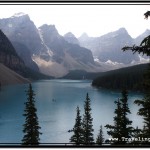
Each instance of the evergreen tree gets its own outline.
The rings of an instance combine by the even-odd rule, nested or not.
[[[39,145],[40,137],[39,139],[39,135],[42,133],[39,132],[40,126],[39,126],[37,114],[36,115],[37,109],[35,107],[35,102],[34,97],[35,95],[33,89],[32,91],[32,87],[30,83],[29,86],[29,90],[28,88],[26,95],[27,93],[27,102],[25,103],[25,107],[26,106],[24,111],[26,112],[22,115],[26,117],[23,131],[25,134],[22,140],[22,145],[29,145],[27,146],[35,145]]]
[[[104,142],[104,137],[103,133],[102,124],[100,127],[99,133],[97,137],[96,142],[98,145],[102,145]]]
[[[144,127],[142,131],[142,136],[145,138],[149,138],[150,136],[150,62],[149,65],[147,72],[146,72],[143,84],[144,92],[144,98],[141,100],[135,100],[135,102],[134,103],[138,105],[139,107],[140,105],[140,108],[138,112],[138,115],[143,116],[144,122]],[[140,45],[141,46],[135,46],[135,45],[131,47],[127,46],[122,48],[123,51],[130,50],[134,52],[134,53],[137,52],[140,54],[140,53],[147,54],[145,55],[150,56],[150,35],[143,39],[143,40]],[[147,20],[150,15],[150,11],[147,11],[144,15]]]
[[[83,123],[83,129],[84,143],[85,145],[89,145],[93,143],[94,143],[93,133],[94,129],[91,127],[93,126],[92,123],[93,119],[91,115],[91,109],[92,111],[90,104],[91,106],[90,101],[90,99],[88,94],[87,92],[84,108]]]
[[[117,107],[114,112],[116,114],[114,118],[114,125],[109,125],[108,123],[105,127],[108,129],[109,129],[111,130],[107,131],[107,134],[111,136],[113,136],[111,137],[117,140],[112,142],[116,143],[114,144],[118,144],[122,142],[121,128],[122,124],[122,112],[120,100],[118,99],[119,100],[114,102],[117,106]]]
[[[76,144],[77,145],[83,144],[83,134],[82,123],[82,119],[81,119],[79,107],[77,105],[77,109],[75,110],[77,110],[77,114],[75,124],[73,130],[72,130],[74,133],[70,139],[70,142],[72,142]]]
[[[141,100],[135,100],[135,102],[134,103],[138,105],[139,107],[140,105],[140,108],[138,112],[138,115],[143,116],[144,122],[144,127],[142,133],[143,133],[143,137],[148,138],[150,137],[150,66],[145,76],[144,89],[144,98]]]
[[[108,133],[109,136],[110,134],[113,138],[117,138],[117,140],[113,142],[116,144],[126,144],[126,141],[122,139],[124,138],[122,137],[126,138],[130,138],[132,135],[133,131],[133,127],[129,125],[133,124],[132,123],[127,116],[127,115],[131,113],[130,112],[128,105],[128,94],[126,90],[124,90],[126,89],[122,90],[122,98],[119,100],[114,102],[117,104],[117,108],[116,108],[114,113],[117,115],[114,117],[114,124],[113,126],[108,124],[105,127],[108,129],[112,129],[106,133]]]
[[[149,35],[143,39],[139,46],[134,45],[132,46],[126,46],[121,49],[124,51],[130,50],[134,53],[138,52],[140,55],[142,53],[144,55],[150,56],[150,35]],[[150,11],[148,11],[144,14],[146,19],[148,19],[148,18],[150,15]]]
[[[142,130],[138,128],[138,125],[133,131],[133,137],[136,138],[142,137],[141,131]],[[137,141],[136,140],[132,141],[133,142],[131,143],[136,145],[141,143],[141,141]]]
[[[121,97],[120,101],[122,104],[122,132],[121,130],[122,137],[130,138],[132,136],[133,128],[134,127],[129,126],[132,124],[132,120],[131,122],[127,116],[128,114],[132,114],[131,113],[128,106],[128,93],[126,89],[123,89],[122,92],[122,99]]]

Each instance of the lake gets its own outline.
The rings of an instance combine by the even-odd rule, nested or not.
[[[103,89],[97,89],[91,86],[91,80],[59,80],[42,80],[32,83],[32,86],[35,93],[35,104],[37,108],[37,113],[42,134],[40,137],[40,143],[69,143],[69,140],[72,134],[67,131],[72,129],[75,123],[76,113],[76,108],[78,105],[81,111],[81,116],[84,112],[84,102],[88,91],[91,101],[92,115],[93,119],[94,137],[96,139],[100,126],[100,125],[113,124],[114,111],[115,107],[114,101],[118,99],[121,95],[120,91],[115,91]],[[23,126],[25,119],[22,114],[24,113],[25,104],[27,96],[25,91],[28,89],[28,84],[24,84],[22,85],[15,85],[7,86],[3,87],[0,93],[0,143],[8,144],[9,143],[21,143],[23,136]],[[136,115],[139,107],[133,103],[135,99],[143,98],[142,97],[141,93],[129,92],[129,107],[132,114],[128,116],[133,122],[133,126],[135,127],[137,126],[142,127],[142,118]],[[109,137],[105,128],[103,127],[105,139]]]

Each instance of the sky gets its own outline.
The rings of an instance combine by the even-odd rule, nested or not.
[[[115,2],[113,5],[107,4],[108,5],[103,5],[100,3],[96,5],[85,5],[87,4],[81,5],[52,5],[51,3],[44,5],[23,5],[22,3],[19,5],[1,5],[0,3],[0,18],[7,18],[12,16],[16,13],[22,12],[27,14],[31,17],[30,18],[35,24],[38,27],[44,24],[53,25],[55,25],[56,29],[58,30],[59,34],[63,35],[67,33],[67,32],[71,32],[77,37],[81,36],[83,33],[87,33],[89,37],[97,37],[105,34],[109,32],[112,32],[119,29],[120,28],[125,27],[129,34],[134,38],[143,33],[146,29],[150,29],[150,17],[148,20],[144,19],[144,13],[149,10],[150,10],[150,2],[149,5],[136,5],[138,4],[130,5],[115,5]]]

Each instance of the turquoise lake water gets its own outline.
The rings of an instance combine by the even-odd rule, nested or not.
[[[31,84],[35,93],[35,104],[37,108],[37,113],[42,134],[40,137],[42,143],[68,143],[72,133],[68,133],[68,130],[73,128],[75,122],[76,112],[76,108],[78,105],[81,111],[81,116],[84,112],[84,103],[86,96],[87,91],[91,100],[92,115],[93,119],[94,137],[96,139],[99,129],[100,125],[113,124],[114,111],[115,107],[114,101],[118,99],[121,95],[119,91],[115,91],[103,89],[97,89],[92,87],[91,84],[92,81],[88,80],[41,80]],[[5,143],[7,146],[7,143],[21,143],[23,136],[23,126],[25,118],[23,116],[25,106],[24,104],[26,101],[26,92],[25,92],[28,88],[28,83],[23,85],[19,85],[7,86],[3,87],[0,93],[0,143]],[[140,93],[130,92],[129,95],[129,107],[132,114],[128,116],[133,122],[133,126],[135,127],[137,126],[142,127],[142,121],[141,117],[137,116],[138,106],[133,103],[135,99],[143,98]],[[105,139],[110,137],[107,134],[106,129],[103,127]]]

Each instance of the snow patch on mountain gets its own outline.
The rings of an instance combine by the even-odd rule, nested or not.
[[[26,14],[22,12],[18,12],[20,13],[15,13],[11,18],[24,16],[28,14]]]
[[[39,36],[42,42],[41,41],[42,46],[43,44],[47,50],[47,54],[51,57],[53,56],[53,53],[51,49],[45,44],[42,33],[41,29],[38,29],[39,33]]]

